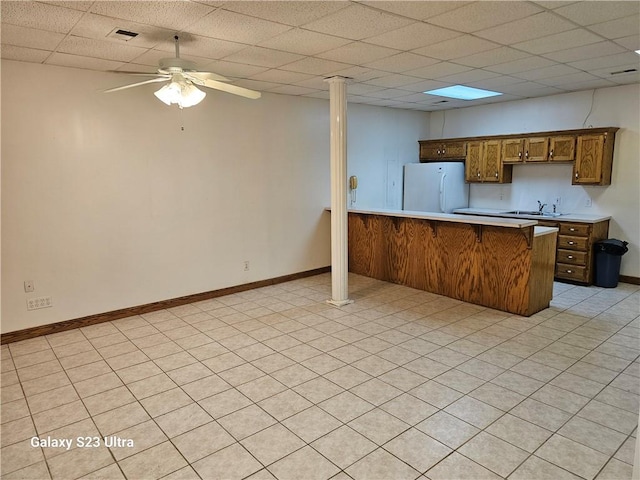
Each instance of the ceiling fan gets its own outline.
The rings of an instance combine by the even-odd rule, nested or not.
[[[122,71],[114,72],[137,76],[156,77],[151,79],[105,90],[105,93],[114,92],[147,84],[161,82],[170,82],[153,94],[167,105],[176,104],[181,108],[189,107],[195,105],[204,99],[206,93],[196,87],[196,85],[214,89],[252,99],[259,99],[262,93],[223,82],[229,82],[230,80],[212,72],[198,71],[195,63],[179,58],[179,37],[174,35],[176,58],[166,58],[161,60],[157,73],[126,72]]]

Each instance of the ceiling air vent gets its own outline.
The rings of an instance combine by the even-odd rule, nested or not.
[[[617,75],[636,72],[639,71],[635,68],[630,68],[632,69],[627,69],[619,71],[611,72],[610,75]]]
[[[138,33],[116,28],[106,36],[110,38],[115,38],[121,40],[128,41],[138,36]]]
[[[448,103],[448,100],[440,100],[442,101],[437,101],[432,103],[431,105],[436,105],[441,104]]]

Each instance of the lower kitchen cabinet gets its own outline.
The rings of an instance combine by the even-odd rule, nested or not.
[[[559,233],[557,241],[555,275],[556,280],[574,282],[589,285],[593,283],[594,265],[594,257],[593,246],[596,241],[606,239],[608,235],[609,220],[593,223],[578,223],[559,221],[539,221],[539,225],[559,228]]]

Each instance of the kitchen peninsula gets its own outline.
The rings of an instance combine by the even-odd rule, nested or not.
[[[529,316],[549,306],[552,297],[557,228],[538,227],[534,220],[388,210],[362,210],[350,209],[348,214],[349,270],[354,273],[404,285],[480,305],[525,316]]]

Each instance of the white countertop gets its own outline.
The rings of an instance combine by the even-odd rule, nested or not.
[[[522,228],[534,226],[538,223],[534,220],[519,218],[501,218],[499,219],[494,216],[482,216],[428,212],[380,209],[348,209],[348,213],[379,215],[397,217],[451,222],[460,223],[511,228]],[[330,208],[325,209],[330,211]]]
[[[535,226],[534,229],[534,236],[540,236],[549,234],[560,231],[558,230],[560,229],[553,227],[549,227]]]
[[[520,215],[516,217],[506,212],[516,209],[503,210],[499,209],[469,208],[461,208],[454,211],[459,214],[476,215],[506,218],[513,218],[528,219],[546,221],[566,221],[582,223],[595,223],[608,220],[612,217],[611,216],[579,214],[564,214],[557,216],[530,216]]]

